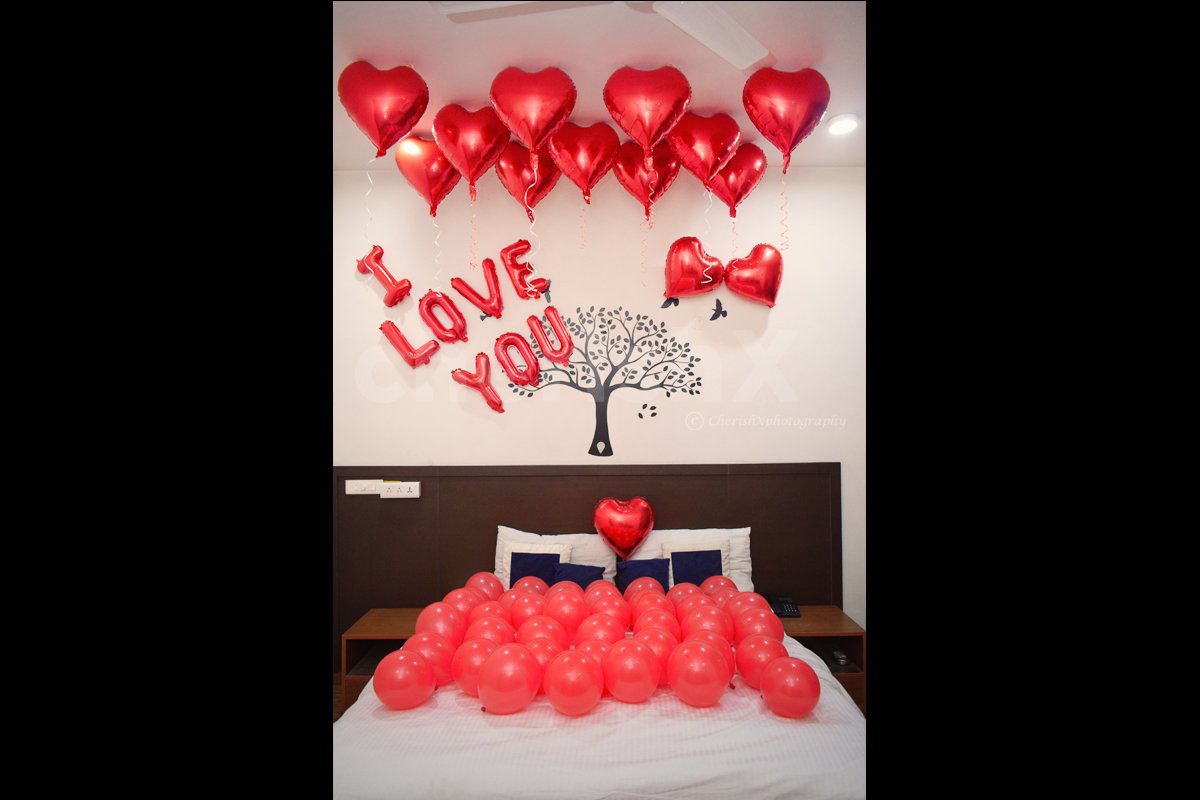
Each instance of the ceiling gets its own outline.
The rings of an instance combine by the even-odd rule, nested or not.
[[[552,65],[565,71],[574,82],[579,96],[570,121],[582,125],[612,121],[603,103],[602,88],[611,74],[623,65],[646,70],[670,64],[683,72],[693,89],[690,110],[707,116],[719,111],[731,114],[741,127],[742,141],[754,142],[766,152],[769,164],[779,164],[780,152],[752,126],[740,100],[746,79],[763,65],[790,72],[807,67],[817,68],[830,84],[831,98],[825,119],[841,113],[856,113],[861,120],[857,131],[834,137],[823,124],[793,150],[791,166],[866,166],[865,2],[722,2],[718,4],[769,51],[767,58],[750,69],[738,69],[653,10],[650,2],[539,2],[447,16],[427,2],[333,2],[333,69],[330,87],[333,106],[333,169],[358,171],[367,167],[376,150],[348,116],[337,97],[337,78],[345,67],[359,59],[382,69],[409,64],[424,78],[430,93],[428,108],[412,133],[429,139],[434,115],[446,104],[457,103],[473,111],[487,104],[492,78],[509,65],[533,72]],[[371,169],[385,168],[382,158]]]

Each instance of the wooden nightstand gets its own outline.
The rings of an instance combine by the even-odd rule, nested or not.
[[[381,659],[389,653],[401,647],[406,639],[414,635],[416,620],[422,608],[376,608],[368,611],[341,636],[343,703],[346,708],[353,704],[372,676]]]
[[[826,662],[832,672],[865,714],[866,710],[866,689],[865,674],[866,632],[836,605],[801,605],[799,609],[802,616],[781,618],[785,632],[816,653]],[[846,657],[846,664],[839,664],[837,655],[838,651]]]

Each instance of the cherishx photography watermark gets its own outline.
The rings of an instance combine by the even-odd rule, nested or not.
[[[697,431],[707,428],[758,428],[765,429],[788,428],[845,428],[846,419],[838,415],[824,417],[800,416],[777,414],[708,414],[698,411],[692,411],[685,416],[684,423],[689,431]]]

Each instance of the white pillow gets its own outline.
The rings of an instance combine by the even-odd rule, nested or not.
[[[663,545],[670,541],[670,537],[667,531],[652,530],[634,553],[630,555],[628,560],[640,560],[657,559],[663,557]]]
[[[679,537],[664,545],[662,549],[663,557],[667,558],[669,563],[669,581],[672,587],[677,582],[674,574],[672,552],[687,552],[711,550],[719,550],[721,554],[721,569],[722,575],[728,576],[731,568],[730,543],[728,538],[719,542],[715,539],[709,539],[703,542],[691,540],[694,538],[699,539],[705,537]]]
[[[750,545],[750,527],[725,529],[671,529],[651,532],[651,538],[657,533],[664,535],[663,549],[676,543],[690,545],[685,548],[675,548],[691,550],[719,549],[721,542],[728,542],[729,563],[728,570],[725,569],[723,556],[723,573],[734,582],[739,591],[754,591]],[[691,544],[708,546],[690,547]]]
[[[504,577],[500,573],[501,550],[505,543],[512,544],[539,544],[570,545],[569,554],[562,557],[561,562],[579,565],[599,566],[604,568],[603,580],[615,582],[616,570],[616,555],[597,533],[580,533],[549,535],[540,535],[500,525],[497,530],[496,565],[496,574],[508,589],[507,575],[510,565],[508,557],[503,565]],[[518,547],[517,551],[522,552],[524,548]]]

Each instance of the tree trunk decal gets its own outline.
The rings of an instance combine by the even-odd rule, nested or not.
[[[551,386],[565,386],[590,395],[595,403],[595,428],[589,455],[611,457],[615,451],[609,436],[608,413],[610,395],[621,389],[645,391],[663,390],[668,398],[675,393],[700,394],[701,379],[694,371],[701,359],[691,354],[690,344],[668,336],[667,327],[641,314],[634,315],[620,307],[613,309],[592,307],[586,312],[577,307],[577,317],[565,317],[564,321],[575,342],[575,347],[567,364],[563,366],[547,361],[531,335],[530,340],[541,371],[538,386],[520,386],[509,382],[508,387],[519,396],[530,396]]]

